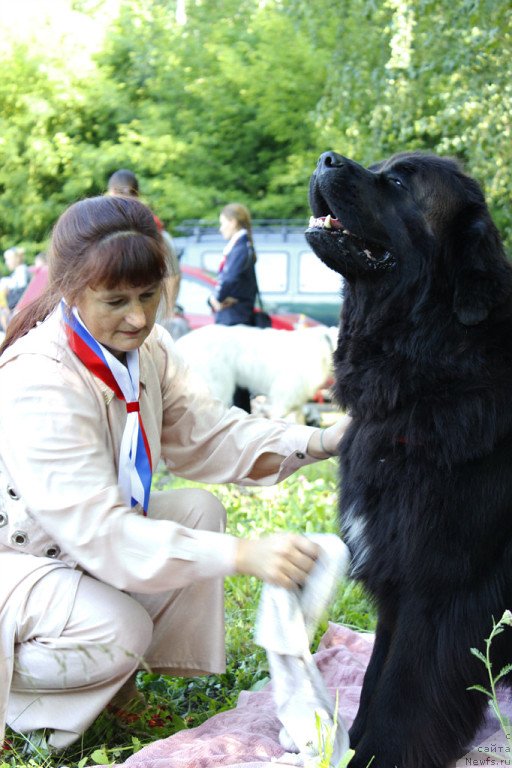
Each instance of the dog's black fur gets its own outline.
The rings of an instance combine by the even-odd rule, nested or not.
[[[444,768],[450,760],[463,754],[483,717],[486,696],[467,688],[486,683],[485,667],[469,650],[482,647],[493,625],[512,604],[512,272],[478,184],[462,172],[456,161],[420,153],[402,153],[368,169],[329,151],[322,156],[310,184],[310,202],[314,217],[336,216],[329,230],[318,217],[305,234],[318,257],[346,279],[339,343],[335,356],[336,397],[354,418],[341,444],[341,529],[353,555],[352,572],[373,594],[379,611],[376,642],[366,675],[359,710],[350,734],[356,753],[350,767],[364,768],[373,756],[372,768]],[[512,631],[507,628],[493,644],[494,672],[512,661]]]

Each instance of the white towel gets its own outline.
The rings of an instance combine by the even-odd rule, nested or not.
[[[280,733],[280,742],[285,749],[296,752],[311,765],[311,759],[320,755],[319,726],[324,739],[333,743],[332,763],[336,765],[349,748],[348,732],[339,714],[335,726],[335,703],[329,693],[312,657],[309,646],[318,623],[333,596],[336,586],[347,570],[350,558],[348,547],[334,534],[309,534],[308,538],[320,545],[321,553],[303,588],[293,591],[270,585],[264,585],[256,621],[255,642],[265,648],[268,657],[277,714],[283,726]]]

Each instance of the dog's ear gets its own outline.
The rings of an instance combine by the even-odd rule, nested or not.
[[[506,258],[499,234],[488,213],[470,222],[462,229],[458,228],[458,240],[454,248],[458,253],[453,306],[455,313],[462,324],[469,326],[476,325],[484,321],[495,307],[499,306],[512,296],[512,269]]]

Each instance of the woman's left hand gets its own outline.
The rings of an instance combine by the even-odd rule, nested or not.
[[[216,296],[211,295],[208,300],[208,304],[214,312],[218,312],[223,309],[230,307],[237,303],[238,303],[237,299],[230,297],[226,297],[221,303],[214,297]]]
[[[235,297],[227,296],[220,305],[222,309],[228,308],[238,303],[238,301]]]
[[[312,434],[308,443],[307,449],[307,453],[314,458],[323,459],[337,455],[338,445],[350,423],[351,418],[348,414],[344,414],[339,420],[329,427],[322,429],[315,430]]]

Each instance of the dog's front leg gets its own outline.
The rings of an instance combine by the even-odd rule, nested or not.
[[[372,768],[444,768],[454,759],[460,756],[471,739],[482,719],[485,702],[484,695],[466,690],[473,684],[485,684],[484,667],[470,654],[470,647],[477,644],[478,631],[483,632],[483,626],[466,633],[464,621],[457,621],[450,607],[443,614],[435,604],[427,604],[418,597],[403,603],[381,673],[369,702],[364,732],[355,747],[356,753],[349,768],[365,768],[371,762]],[[472,615],[463,604],[459,615]]]
[[[376,687],[388,654],[392,633],[392,626],[388,620],[380,617],[377,627],[376,632],[375,642],[370,660],[365,675],[359,705],[358,711],[349,732],[350,738],[350,745],[355,750],[362,737],[366,726],[366,722],[372,696]]]

